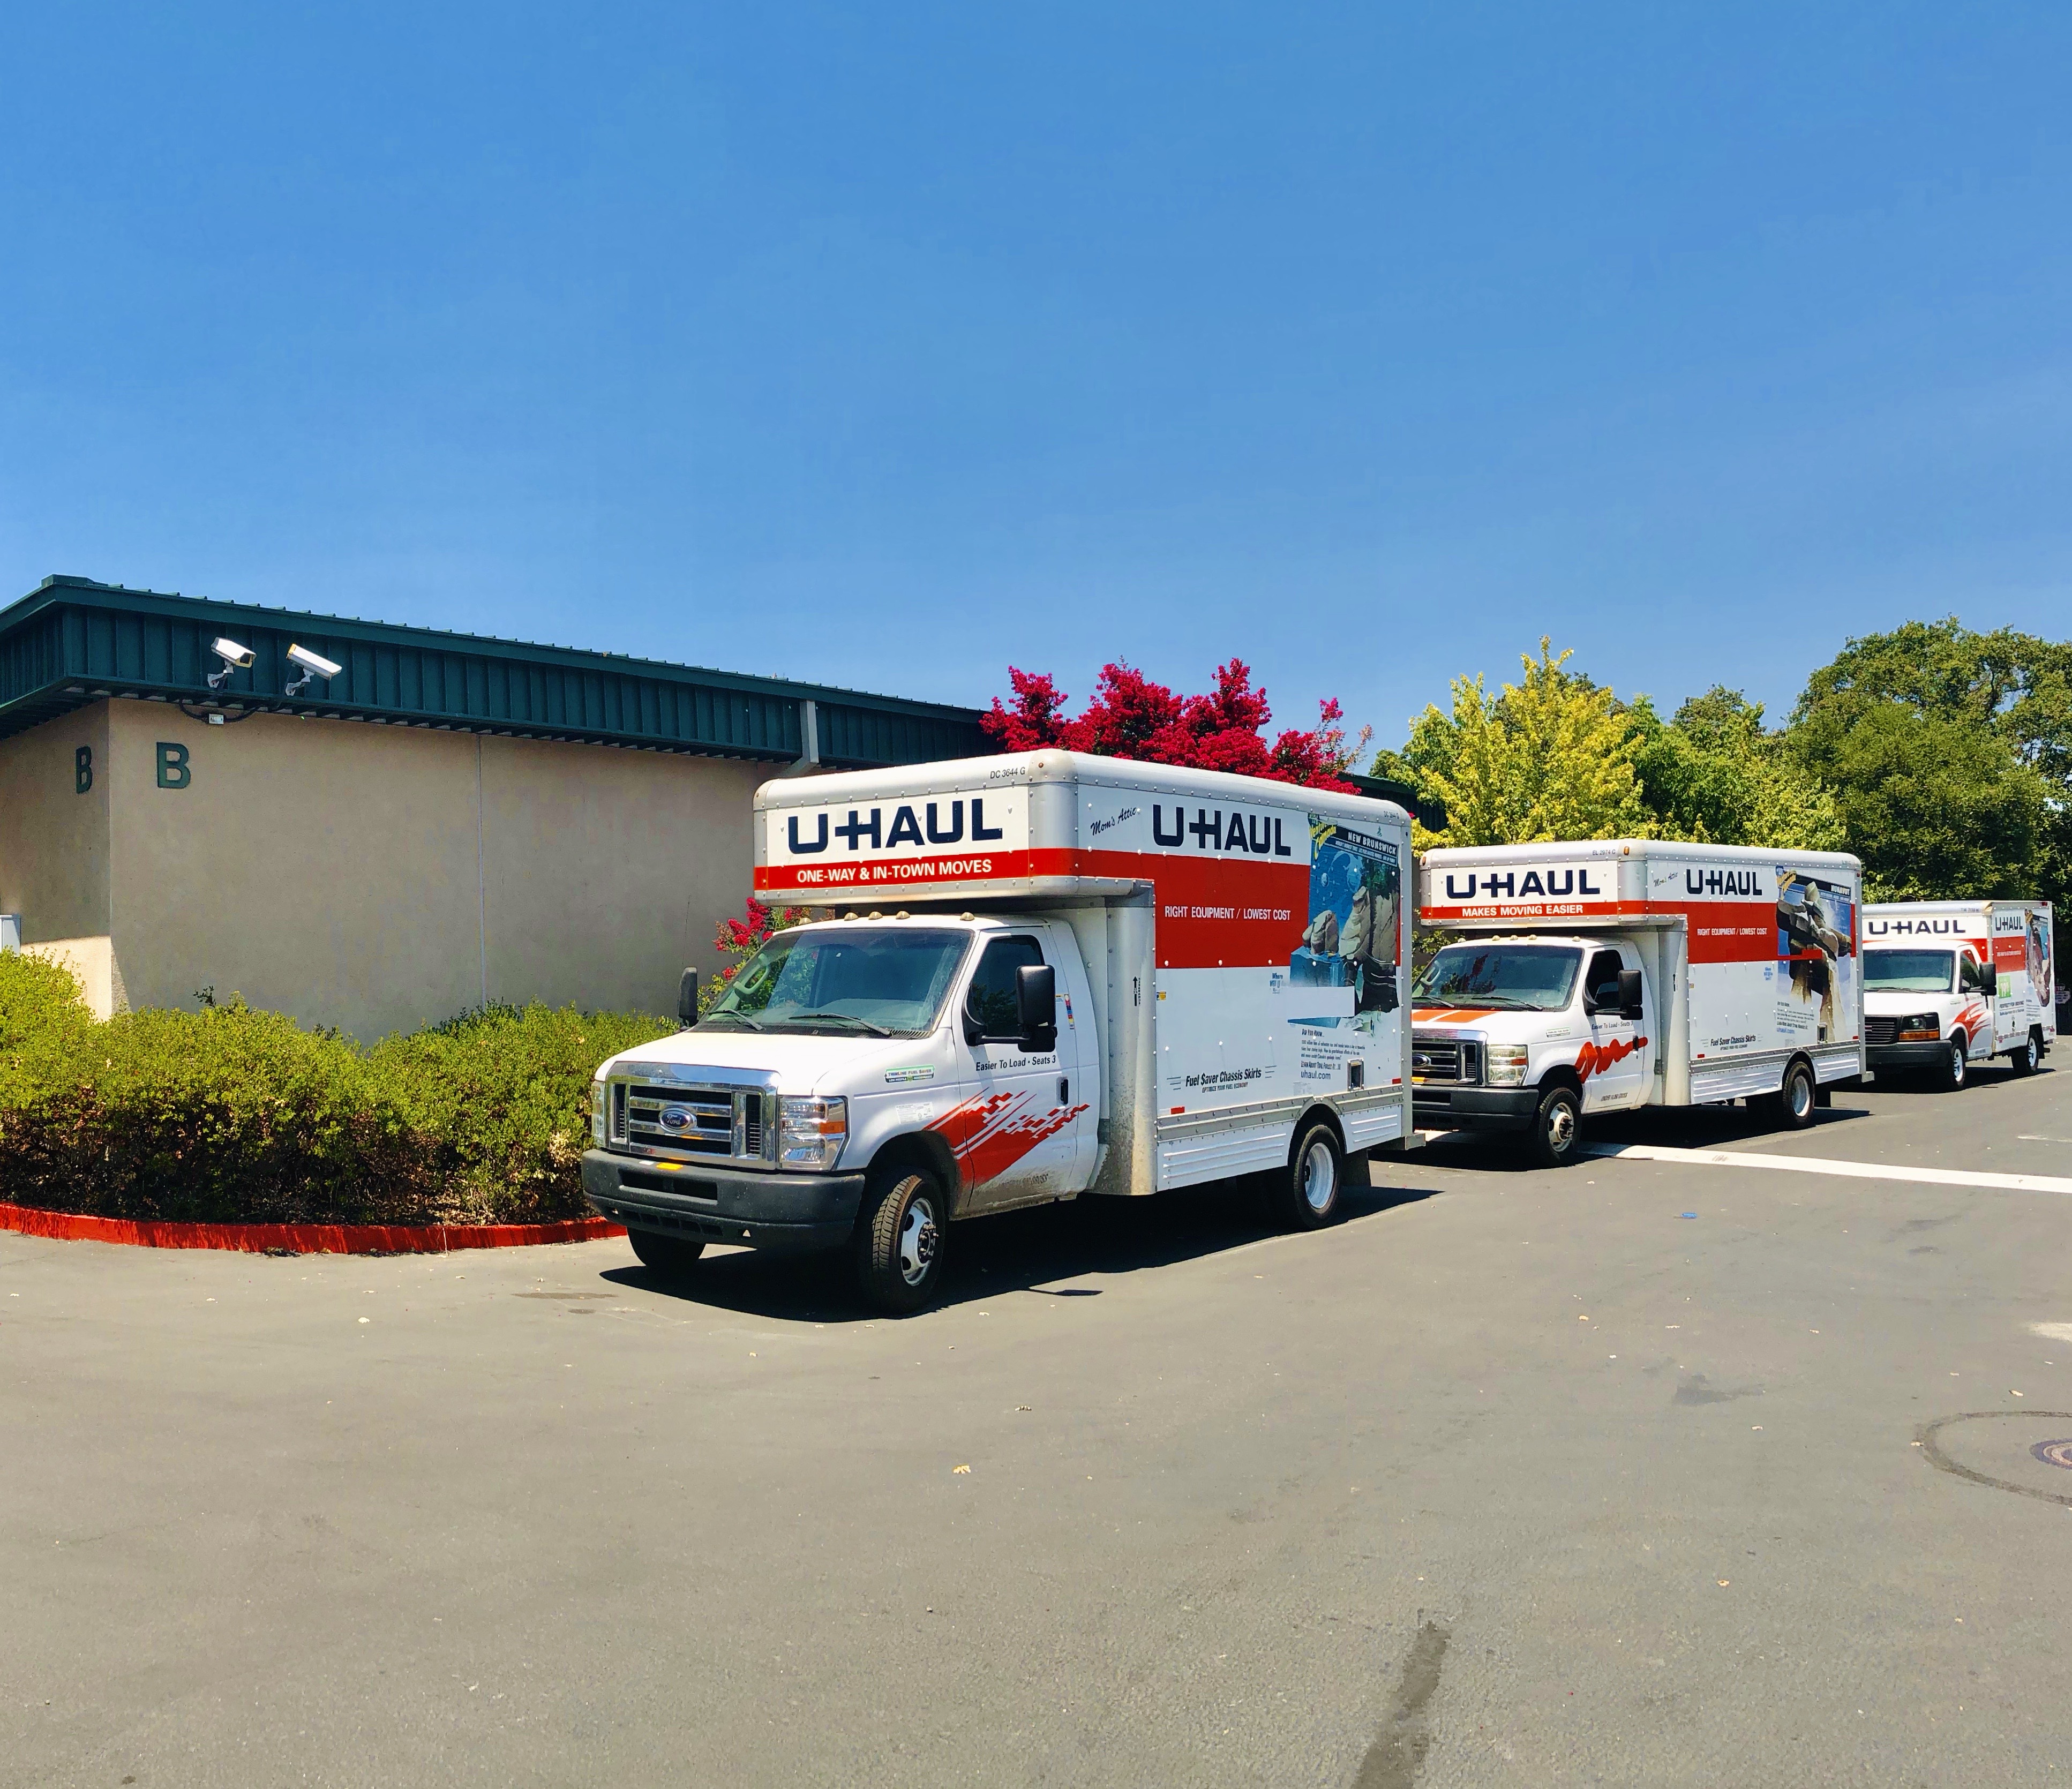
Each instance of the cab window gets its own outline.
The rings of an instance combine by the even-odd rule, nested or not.
[[[1620,1006],[1618,980],[1624,965],[1618,951],[1603,948],[1593,954],[1585,980],[1585,998],[1595,1006],[1616,1011]]]
[[[1040,966],[1045,960],[1038,940],[1028,936],[997,938],[987,944],[968,989],[965,1005],[967,1018],[982,1036],[992,1038],[1014,1038],[1020,1034],[1018,997],[1018,972],[1024,966]]]

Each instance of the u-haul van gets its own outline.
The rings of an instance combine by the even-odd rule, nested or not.
[[[1545,1166],[1574,1159],[1586,1114],[1638,1108],[1762,1100],[1794,1127],[1808,1125],[1832,1084],[1860,1078],[1864,1068],[1858,954],[1861,869],[1854,857],[1652,841],[1602,841],[1435,849],[1425,853],[1419,878],[1419,923],[1450,934],[1419,974],[1412,995],[1415,1112],[1421,1127],[1513,1130]]]
[[[853,1247],[865,1291],[887,1309],[917,1309],[935,1286],[946,1227],[957,1220],[1087,1193],[1134,1195],[1267,1172],[1286,1222],[1314,1228],[1335,1215],[1350,1156],[1413,1144],[1407,1012],[1408,816],[1392,804],[1227,775],[1049,751],[768,783],[756,795],[756,892],[769,903],[812,909],[814,921],[776,934],[696,1026],[609,1060],[598,1073],[585,1188],[598,1211],[627,1225],[642,1261],[664,1272],[686,1267],[708,1242],[776,1248]]]
[[[2057,1035],[2054,918],[2049,903],[1997,900],[1870,904],[1864,912],[1865,1018],[1868,1063],[1881,1080],[1912,1074],[1947,1088],[1963,1086],[1972,1060],[2004,1055],[2020,1074],[2033,1072]]]

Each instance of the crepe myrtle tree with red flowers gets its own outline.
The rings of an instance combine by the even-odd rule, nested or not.
[[[1103,667],[1094,697],[1076,718],[1065,714],[1067,699],[1050,676],[1009,668],[1013,696],[1009,705],[996,697],[980,725],[1001,752],[1059,748],[1128,759],[1210,769],[1346,792],[1355,790],[1342,775],[1365,749],[1372,730],[1363,728],[1356,740],[1347,741],[1338,701],[1324,700],[1315,729],[1283,730],[1269,746],[1264,735],[1272,716],[1264,692],[1252,688],[1249,668],[1235,657],[1217,668],[1213,693],[1182,697],[1121,662]]]

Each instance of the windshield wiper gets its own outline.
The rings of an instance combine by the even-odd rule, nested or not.
[[[1427,996],[1414,997],[1412,1007],[1448,1007],[1462,1008],[1480,1007],[1494,1010],[1547,1010],[1532,1002],[1501,994],[1479,993],[1454,999],[1441,999]]]
[[[857,1016],[827,1012],[788,1014],[779,1022],[787,1024],[812,1022],[828,1022],[853,1026],[877,1037],[892,1038],[895,1034],[890,1030]]]
[[[739,1024],[754,1031],[760,1032],[764,1029],[763,1026],[746,1014],[731,1011],[717,1011],[708,1014],[705,1019],[700,1022],[701,1025],[711,1023],[716,1021],[723,1020]]]

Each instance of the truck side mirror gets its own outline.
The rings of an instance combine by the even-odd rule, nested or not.
[[[1045,1054],[1056,1048],[1054,968],[1048,964],[1021,966],[1017,977],[1017,1005],[1020,1047],[1025,1050]]]
[[[698,1017],[698,972],[693,968],[685,968],[680,978],[677,1006],[677,1015],[680,1028],[687,1028],[695,1024]]]
[[[1639,1021],[1645,1018],[1642,973],[1636,969],[1620,971],[1618,985],[1620,1014],[1622,1020]]]

